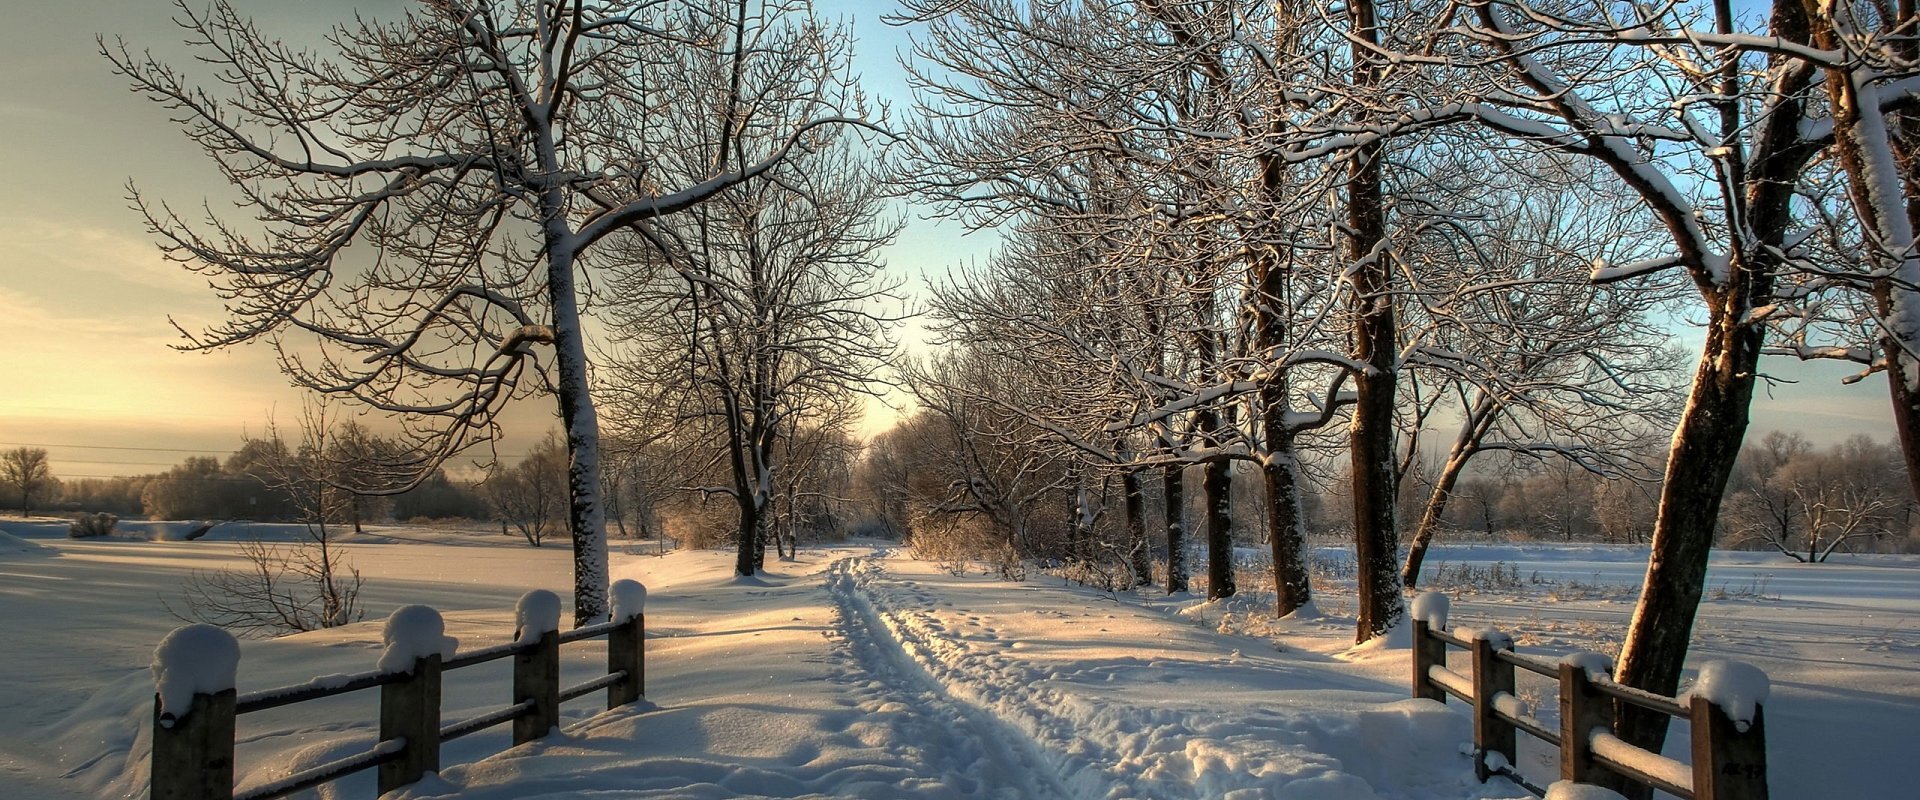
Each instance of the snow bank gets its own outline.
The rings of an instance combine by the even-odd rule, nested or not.
[[[1756,667],[1739,661],[1716,659],[1703,662],[1693,686],[1687,694],[1688,698],[1702,697],[1726,713],[1734,722],[1737,730],[1744,732],[1750,727],[1759,706],[1765,703],[1770,691],[1769,676]]]
[[[536,642],[547,634],[558,632],[561,607],[560,597],[550,590],[537,589],[525,593],[517,603],[515,615],[515,630],[516,642],[522,644]]]
[[[1410,608],[1410,619],[1425,622],[1431,627],[1444,630],[1447,626],[1451,603],[1449,598],[1443,593],[1432,591],[1419,593]]]
[[[235,689],[239,650],[238,643],[230,633],[216,626],[205,624],[190,624],[176,629],[166,636],[155,649],[151,667],[163,717],[177,718],[187,714],[195,694],[212,694]]]
[[[623,623],[643,614],[647,593],[646,587],[639,582],[629,579],[621,579],[611,585],[613,621]]]
[[[444,635],[444,623],[438,611],[425,605],[408,605],[395,610],[386,621],[382,636],[384,649],[376,667],[383,672],[409,672],[417,660],[438,653],[443,659],[453,655],[457,646],[457,639]]]
[[[1575,783],[1571,781],[1556,781],[1548,787],[1544,800],[1626,800],[1623,796],[1611,790],[1598,786]]]
[[[36,543],[19,538],[0,530],[0,555],[37,555],[49,553],[50,549]]]

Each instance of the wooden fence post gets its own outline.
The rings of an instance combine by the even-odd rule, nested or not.
[[[559,637],[557,631],[548,631],[539,638],[535,647],[515,654],[513,665],[513,694],[515,703],[533,701],[533,709],[528,713],[513,720],[513,744],[520,745],[545,736],[559,724],[560,700]]]
[[[404,739],[404,747],[399,758],[379,765],[377,775],[377,792],[382,794],[417,781],[427,772],[439,770],[442,656],[435,653],[416,660],[410,673],[381,687],[380,714],[380,737],[382,741]]]
[[[608,673],[625,672],[626,678],[608,686],[607,707],[611,709],[636,702],[644,696],[644,642],[645,620],[644,614],[634,614],[630,620],[610,631],[608,635]]]
[[[1485,782],[1495,773],[1487,762],[1489,753],[1498,753],[1509,768],[1517,764],[1515,727],[1495,714],[1495,699],[1500,692],[1512,696],[1515,691],[1515,671],[1513,665],[1495,657],[1496,650],[1512,651],[1513,645],[1511,638],[1494,630],[1471,637],[1474,730],[1476,753],[1475,772],[1480,781]]]
[[[1562,661],[1559,670],[1559,705],[1561,721],[1561,779],[1581,783],[1598,784],[1610,773],[1595,762],[1593,754],[1592,735],[1596,729],[1611,731],[1613,708],[1612,701],[1595,689],[1584,664],[1575,659]]]
[[[1412,666],[1412,695],[1416,698],[1432,699],[1444,703],[1447,695],[1444,690],[1430,679],[1430,668],[1435,665],[1444,666],[1446,662],[1446,643],[1432,636],[1428,619],[1413,619]]]
[[[230,800],[233,796],[236,691],[230,689],[213,694],[195,694],[185,716],[163,715],[160,698],[156,693],[152,733],[150,800]]]
[[[1693,766],[1693,786],[1695,800],[1766,800],[1769,796],[1762,706],[1755,705],[1752,719],[1745,731],[1722,709],[1707,698],[1695,695],[1690,702],[1691,750]]]

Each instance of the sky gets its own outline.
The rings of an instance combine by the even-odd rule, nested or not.
[[[154,196],[187,206],[222,193],[219,174],[152,103],[132,93],[99,54],[95,36],[120,37],[165,56],[180,53],[170,4],[156,0],[63,0],[11,15],[0,29],[0,164],[5,166],[10,191],[0,192],[0,423],[0,447],[41,446],[49,450],[55,473],[64,478],[156,472],[191,454],[229,454],[245,435],[260,435],[271,415],[288,424],[297,418],[302,396],[281,377],[268,344],[212,353],[180,352],[172,319],[191,329],[220,319],[223,307],[202,279],[162,259],[138,216],[128,208],[128,181]],[[1855,433],[1891,436],[1884,381],[1877,377],[1847,388],[1837,382],[1849,369],[1776,361],[1765,368],[1796,383],[1780,384],[1755,404],[1755,434],[1776,428],[1802,430],[1816,442],[1833,442]],[[877,21],[889,0],[819,0],[822,13],[850,21],[858,38],[856,65],[870,93],[908,112],[907,89],[894,55],[905,48],[906,34]],[[913,291],[949,267],[988,255],[994,238],[928,222],[909,212],[909,226],[885,258]],[[300,40],[356,12],[381,17],[409,4],[395,0],[240,0],[237,5],[269,31]],[[507,416],[512,429],[500,452],[512,457],[555,427],[551,402],[533,397]],[[884,430],[894,412],[874,403],[863,430]],[[1697,348],[1698,335],[1680,330],[1683,345]]]

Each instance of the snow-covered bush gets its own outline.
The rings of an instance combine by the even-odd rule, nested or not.
[[[958,574],[965,571],[971,562],[982,561],[997,569],[1001,577],[1008,580],[1024,580],[1026,576],[1025,563],[1014,546],[990,524],[982,520],[947,514],[916,513],[910,525],[912,532],[911,547],[916,558],[940,564],[951,573]]]
[[[75,539],[103,537],[112,535],[119,520],[117,516],[109,513],[101,512],[91,514],[83,513],[75,515],[69,525],[68,536]]]

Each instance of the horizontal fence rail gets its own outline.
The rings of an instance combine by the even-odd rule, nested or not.
[[[401,653],[408,666],[313,679],[307,683],[238,695],[232,687],[239,649],[230,635],[212,626],[192,625],[178,629],[161,643],[155,654],[156,689],[150,777],[150,800],[267,800],[286,796],[366,770],[377,770],[377,793],[385,794],[440,768],[440,744],[511,721],[515,746],[543,737],[559,725],[561,703],[605,689],[608,710],[634,703],[644,696],[644,588],[629,580],[614,585],[614,621],[558,632],[558,598],[548,591],[531,592],[521,600],[516,641],[461,653]],[[369,749],[236,793],[234,785],[236,720],[237,716],[375,688],[380,689],[379,740]],[[443,726],[441,693],[444,672],[508,658],[514,660],[510,705]],[[608,641],[606,674],[571,687],[560,686],[559,648],[563,644],[605,637]],[[403,613],[412,613],[409,624],[427,623],[437,641],[443,628],[437,612],[419,605],[397,610],[389,620],[387,664],[395,652],[396,627]]]
[[[1727,709],[1700,695],[1684,699],[1665,696],[1613,682],[1609,659],[1596,653],[1576,653],[1557,661],[1515,652],[1511,637],[1495,629],[1447,631],[1444,596],[1431,603],[1424,596],[1415,605],[1412,652],[1412,695],[1444,702],[1449,695],[1472,706],[1476,774],[1482,782],[1500,774],[1539,796],[1545,789],[1526,780],[1517,770],[1517,734],[1523,733],[1560,749],[1560,781],[1607,785],[1622,779],[1690,800],[1766,800],[1768,793],[1762,708],[1756,703],[1748,720],[1736,721]],[[1611,733],[1616,703],[1623,703],[1691,722],[1691,764],[1634,746]],[[1515,691],[1516,669],[1558,682],[1559,726],[1552,726],[1534,717]],[[1465,674],[1448,667],[1449,647],[1467,651],[1470,667]],[[1423,602],[1439,612],[1420,612]]]

